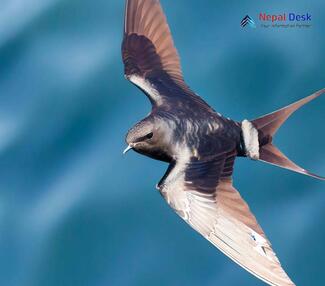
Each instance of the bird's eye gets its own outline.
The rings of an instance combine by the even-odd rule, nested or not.
[[[150,132],[150,133],[146,135],[146,139],[152,139],[153,136],[153,132]]]

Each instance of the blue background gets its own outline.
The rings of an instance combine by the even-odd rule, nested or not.
[[[125,158],[121,152],[125,147],[124,136],[128,129],[151,110],[149,103],[141,93],[124,79],[120,51],[122,33],[124,1],[92,0],[2,0],[0,11],[0,286],[139,285],[264,285],[233,263],[191,229],[167,206],[154,187],[163,174],[167,166],[131,152]],[[163,4],[182,60],[185,77],[190,86],[220,112],[237,120],[257,117],[302,98],[325,86],[325,72],[324,1],[229,1],[163,0]],[[288,273],[298,285],[324,286],[325,245],[325,196],[324,183],[316,180],[260,163],[239,159],[236,164],[235,183],[260,221]],[[287,155],[305,167],[325,176],[324,141],[324,96],[296,113],[279,132],[276,142]],[[259,12],[274,13],[312,13],[312,27],[308,29],[262,29],[258,20]],[[239,23],[247,13],[256,21],[257,29],[241,28]]]

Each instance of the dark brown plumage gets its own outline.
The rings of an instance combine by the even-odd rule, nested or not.
[[[216,112],[187,86],[183,78],[179,58],[164,14],[158,0],[127,0],[126,5],[124,36],[122,47],[122,53],[126,77],[146,94],[152,105],[152,111],[147,117],[135,125],[128,133],[126,140],[129,145],[126,151],[132,149],[141,154],[169,163],[169,168],[157,187],[170,206],[190,225],[235,262],[270,285],[294,285],[282,268],[265,234],[247,205],[233,185],[232,178],[234,163],[237,156],[245,156],[256,160],[260,160],[301,173],[323,179],[300,168],[284,156],[272,143],[273,137],[278,129],[293,112],[308,102],[324,93],[325,89],[290,106],[256,120],[239,122],[228,119]]]

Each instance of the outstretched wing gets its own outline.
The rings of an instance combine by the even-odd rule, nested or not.
[[[179,96],[183,100],[193,100],[204,106],[210,108],[201,98],[191,91],[184,81],[178,54],[173,42],[172,36],[164,13],[158,0],[127,0],[126,4],[124,33],[124,37],[122,47],[122,55],[125,68],[125,74],[127,79],[144,91],[153,105],[160,105],[167,101],[174,100]]]
[[[231,177],[236,154],[236,149],[224,152],[213,157],[199,158],[189,157],[173,164],[158,187],[163,196],[170,205],[184,220],[220,250],[235,262],[254,275],[270,285],[281,286],[294,285],[283,269],[260,225],[239,193],[233,186]]]

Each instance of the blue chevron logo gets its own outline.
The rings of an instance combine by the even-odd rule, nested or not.
[[[253,19],[248,15],[247,15],[242,19],[241,24],[241,25],[244,29],[244,27],[248,26],[252,28],[256,28],[256,25]]]

